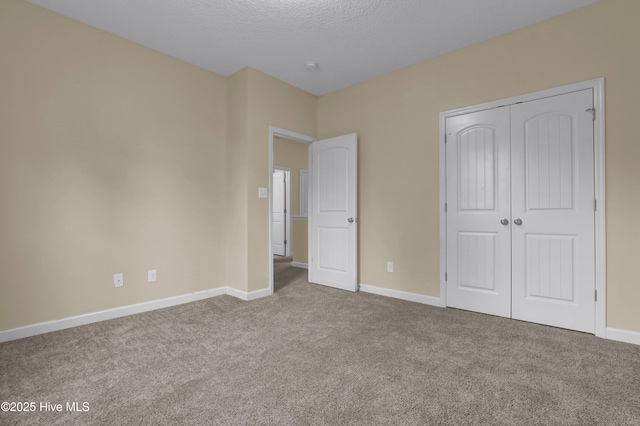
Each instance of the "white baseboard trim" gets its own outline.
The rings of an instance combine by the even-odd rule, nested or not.
[[[0,343],[79,326],[164,308],[227,294],[246,301],[250,301],[271,295],[271,290],[267,288],[247,293],[230,287],[221,287],[213,289],[206,290],[178,296],[115,308],[97,312],[56,320],[0,331]]]
[[[234,288],[228,287],[226,287],[226,294],[246,301],[248,293]]]
[[[229,287],[220,287],[218,288],[142,303],[56,320],[0,331],[0,343],[88,324],[169,307],[201,300],[226,294],[247,301],[254,300],[271,295],[271,290],[267,288],[250,292],[246,292]],[[360,284],[360,291],[428,305],[442,307],[440,298],[402,291],[383,288],[365,284]],[[605,339],[640,345],[640,332],[631,331],[612,328],[607,328]]]
[[[272,291],[268,288],[263,288],[265,289],[257,290],[253,291],[249,293],[248,294],[247,300],[249,301],[254,300],[272,295]]]
[[[3,331],[0,331],[0,343],[60,330],[126,316],[164,308],[192,302],[226,294],[227,294],[226,287],[220,287],[214,289],[206,290],[178,296],[125,306],[87,314],[20,327]]]
[[[402,291],[378,287],[360,283],[360,291],[403,300],[439,307],[443,307],[440,298]]]
[[[631,331],[612,328],[606,328],[606,339],[618,341],[628,343],[640,345],[640,332]]]
[[[226,287],[226,294],[240,299],[245,301],[249,301],[254,300],[271,295],[271,290],[268,288],[263,289],[250,292],[247,292],[230,287]]]
[[[291,267],[292,266],[297,268],[308,269],[308,265],[307,263],[295,262],[295,261],[291,263]]]

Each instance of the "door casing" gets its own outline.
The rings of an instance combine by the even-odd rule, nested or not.
[[[445,209],[446,203],[446,152],[445,147],[446,119],[452,117],[495,108],[502,106],[545,98],[587,89],[593,89],[595,114],[594,121],[594,157],[595,179],[595,196],[597,207],[595,214],[595,280],[597,295],[595,306],[595,336],[606,338],[606,232],[605,169],[605,143],[604,78],[591,80],[486,103],[440,113],[440,132],[439,136],[440,150],[440,190],[439,197],[440,219],[440,306],[447,306],[446,300],[447,228]]]

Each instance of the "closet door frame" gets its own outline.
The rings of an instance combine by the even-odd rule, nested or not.
[[[439,204],[440,214],[440,306],[447,306],[446,282],[447,274],[447,245],[446,188],[446,151],[445,147],[446,119],[452,117],[518,103],[536,100],[588,89],[593,89],[595,114],[594,119],[594,140],[595,198],[597,205],[595,213],[595,282],[596,286],[595,317],[595,335],[602,338],[606,338],[606,210],[605,187],[605,128],[604,77],[504,99],[448,111],[440,113],[439,139],[440,149],[439,165],[440,179]]]

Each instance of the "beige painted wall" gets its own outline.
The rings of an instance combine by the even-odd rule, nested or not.
[[[0,165],[0,330],[218,287],[224,285],[223,234],[225,178],[226,79],[19,0],[0,1]],[[124,272],[125,287],[114,288],[112,275]],[[158,281],[152,285],[146,282],[147,269],[157,269]]]
[[[227,285],[242,291],[250,292],[269,288],[269,232],[268,199],[258,199],[258,187],[268,188],[270,179],[269,168],[269,125],[315,137],[317,130],[317,97],[251,68],[245,68],[229,78],[230,84],[229,89],[230,121],[235,125],[230,126],[229,155],[233,156],[236,166],[247,172],[234,177],[234,172],[230,172],[229,178],[235,183],[228,186],[230,191],[235,191],[234,186],[239,184],[245,192],[247,202],[238,200],[231,213],[242,216],[236,227],[230,228],[229,233],[236,248],[234,254],[227,257]],[[246,232],[246,242],[243,234],[235,235],[236,228],[242,233]],[[234,99],[239,96],[243,97],[242,102]],[[233,136],[245,131],[244,136]],[[241,145],[233,148],[234,142]]]
[[[300,170],[308,170],[308,144],[285,139],[278,137],[274,137],[273,157],[274,165],[291,168],[291,216],[300,216]],[[292,243],[293,262],[307,263],[308,245],[308,224],[307,220],[293,220],[292,227],[292,235],[290,239]]]
[[[604,0],[596,4],[526,28],[321,97],[318,108],[318,137],[326,138],[356,131],[359,135],[360,247],[360,275],[362,283],[439,297],[439,232],[438,201],[439,179],[438,119],[440,112],[581,81],[602,77],[606,79],[607,277],[607,326],[640,332],[640,287],[636,268],[640,230],[637,220],[640,209],[640,192],[637,187],[640,180],[640,146],[635,130],[640,111],[640,2],[633,0]],[[395,273],[384,272],[387,260],[395,261]]]
[[[268,255],[268,234],[269,230],[268,207],[268,199],[258,199],[257,192],[259,187],[267,187],[270,180],[268,152],[268,127],[271,125],[313,137],[317,135],[317,97],[253,69],[249,69],[249,186],[248,208],[249,246],[248,276],[249,291],[259,290],[268,287],[269,260]]]
[[[248,67],[227,79],[19,0],[0,1],[0,56],[7,59],[0,68],[0,178],[0,295],[0,330],[78,315],[227,285],[246,292],[268,287],[268,201],[257,197],[257,187],[268,187],[268,125],[273,125],[315,137],[318,98]],[[125,286],[116,290],[112,283],[113,273],[124,272]],[[158,283],[146,284],[146,270],[158,270]]]
[[[438,297],[438,114],[443,111],[598,77],[606,77],[607,139],[608,327],[640,331],[640,289],[634,268],[640,231],[635,219],[639,210],[640,148],[633,131],[640,100],[640,1],[608,0],[453,53],[318,98],[253,69],[245,69],[226,79],[18,0],[0,1],[0,94],[0,330],[227,285],[249,292],[268,287],[268,199],[257,199],[257,187],[268,187],[268,125],[324,138],[358,131],[360,138],[360,276],[363,283]],[[126,286],[114,290],[111,275],[123,271]],[[158,283],[146,284],[146,269],[158,269]],[[396,273],[385,273],[387,260],[394,260]]]
[[[248,217],[248,131],[247,127],[249,90],[248,83],[249,74],[247,67],[231,76],[228,80],[227,117],[227,140],[226,159],[227,181],[226,196],[227,206],[224,224],[226,232],[225,245],[226,243],[226,284],[239,290],[247,291],[248,233],[247,221]]]

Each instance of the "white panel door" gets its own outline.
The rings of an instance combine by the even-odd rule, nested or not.
[[[591,89],[564,95],[513,105],[511,109],[512,177],[512,212],[513,218],[512,235],[513,253],[512,318],[593,333],[595,329],[594,169],[593,120],[592,116],[593,98]]]
[[[507,317],[511,314],[510,175],[509,108],[505,107],[449,118],[446,122],[447,216],[447,306]]]
[[[357,255],[358,251],[357,240],[357,134],[351,134],[330,139],[313,142],[310,147],[311,172],[310,179],[310,192],[309,239],[310,243],[309,280],[311,282],[357,292]]]
[[[286,237],[285,208],[285,172],[280,170],[273,171],[272,195],[273,201],[272,206],[272,240],[273,254],[282,256],[286,256],[286,250],[285,241]]]

